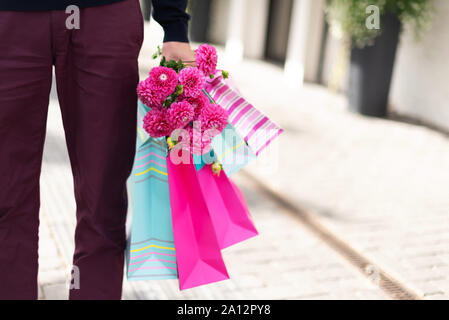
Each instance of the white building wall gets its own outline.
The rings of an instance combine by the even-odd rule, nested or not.
[[[238,19],[238,15],[232,14],[231,0],[214,0],[212,4],[211,15],[211,20],[209,32],[209,37],[213,43],[224,45],[232,37],[236,38],[242,42],[245,56],[251,58],[263,58],[265,47],[265,40],[268,21],[269,0],[237,0],[238,8],[243,15],[242,19]]]
[[[315,82],[317,79],[317,75],[319,67],[320,59],[320,53],[321,49],[324,23],[324,16],[325,0],[313,0],[311,4],[310,10],[310,16],[312,17],[309,22],[309,30],[308,41],[306,49],[306,53],[305,76],[305,81]]]
[[[298,83],[298,85],[302,85],[304,81],[305,67],[307,63],[306,60],[306,54],[309,42],[310,28],[312,0],[293,0],[292,16],[290,24],[290,29],[288,41],[287,55],[285,67],[285,74],[290,84]]]
[[[213,43],[227,45],[227,49],[233,52],[243,50],[243,55],[249,58],[260,59],[264,58],[269,16],[269,0],[213,0],[212,5],[211,22],[209,32],[209,37]],[[292,62],[298,60],[303,69],[297,80],[300,84],[303,72],[306,81],[316,81],[320,55],[324,16],[324,8],[325,0],[295,0],[296,7],[301,7],[297,4],[307,3],[307,6],[302,6],[308,12],[295,11],[292,16],[292,28],[299,26],[298,30],[290,30],[291,40],[288,49],[290,53],[289,58]],[[300,74],[294,70],[296,74]]]
[[[392,109],[400,114],[416,118],[440,127],[449,130],[449,25],[446,20],[449,15],[449,0],[434,0],[435,13],[431,28],[424,36],[421,41],[417,42],[411,33],[407,32],[403,35],[399,49],[394,73],[390,101]]]

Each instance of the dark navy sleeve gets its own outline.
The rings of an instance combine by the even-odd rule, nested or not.
[[[153,6],[153,17],[163,28],[165,33],[164,42],[172,41],[189,42],[188,37],[188,23],[190,16],[186,12],[187,4],[188,0],[152,0]]]

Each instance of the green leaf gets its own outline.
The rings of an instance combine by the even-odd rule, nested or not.
[[[160,66],[166,66],[167,62],[166,64],[166,60],[165,56],[163,56],[160,63]]]
[[[360,48],[374,44],[375,39],[382,33],[383,29],[382,23],[384,16],[388,13],[397,16],[403,25],[407,25],[412,30],[414,30],[417,40],[428,30],[434,9],[431,0],[327,0],[326,15],[328,22],[335,28],[344,32],[352,40],[352,44]],[[379,9],[380,17],[380,28],[367,28],[367,18],[376,13],[370,13],[365,10],[370,6],[374,6]]]
[[[156,59],[162,55],[162,50],[160,46],[159,47],[158,45],[157,50],[152,56],[153,59]]]
[[[177,96],[179,96],[183,93],[184,89],[184,86],[179,84],[176,86],[175,93],[173,93]]]

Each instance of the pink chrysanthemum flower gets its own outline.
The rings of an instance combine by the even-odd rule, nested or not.
[[[194,112],[194,108],[189,102],[185,101],[176,102],[171,105],[167,112],[168,121],[173,128],[182,128],[188,124],[189,122],[193,120],[195,114]]]
[[[215,130],[218,132],[217,134],[222,132],[226,126],[228,121],[228,117],[227,113],[220,105],[214,104],[209,104],[203,108],[200,115],[198,119],[201,123],[202,131],[209,130]]]
[[[156,138],[167,136],[171,135],[172,128],[167,118],[166,114],[167,114],[166,110],[159,109],[153,108],[146,114],[143,120],[143,125],[144,129],[148,132],[151,137]]]
[[[190,103],[193,107],[195,112],[195,117],[198,117],[200,114],[202,109],[208,104],[209,104],[209,99],[203,94],[201,94],[197,96],[199,97],[194,98],[190,97],[185,97],[182,95],[177,99],[180,101],[186,101]]]
[[[149,107],[154,108],[160,108],[163,100],[163,97],[158,92],[153,90],[149,82],[149,78],[145,80],[140,82],[137,88],[137,94],[139,98],[142,102],[143,103]]]
[[[161,96],[166,97],[174,92],[178,82],[178,75],[173,69],[161,66],[152,68],[149,74],[149,84],[151,89],[156,92],[159,92]]]
[[[183,87],[183,96],[188,97],[198,97],[201,93],[205,85],[205,79],[202,73],[197,68],[193,67],[187,67],[189,68],[182,69],[179,74],[179,82]]]
[[[195,52],[196,58],[196,63],[198,67],[205,76],[209,76],[215,74],[217,65],[218,56],[215,48],[207,44],[202,44],[204,45],[199,46]]]
[[[190,152],[193,154],[197,155],[201,155],[211,151],[212,150],[211,139],[203,134],[203,132],[202,132],[196,128],[192,128],[190,127],[187,129],[190,135]]]

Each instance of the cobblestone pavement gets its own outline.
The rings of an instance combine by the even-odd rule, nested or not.
[[[307,86],[300,90],[290,89],[283,80],[282,72],[275,67],[255,62],[247,62],[231,69],[241,90],[255,104],[260,106],[287,130],[280,139],[277,156],[270,160],[270,154],[262,154],[259,165],[248,168],[255,175],[261,176],[276,189],[297,204],[313,213],[317,219],[336,235],[423,298],[430,299],[449,299],[449,138],[445,135],[426,128],[387,120],[371,119],[348,113],[345,108],[345,100],[340,96],[329,93],[317,86]],[[266,96],[260,92],[270,92]],[[270,162],[278,165],[265,165]],[[265,77],[268,81],[260,81]]]
[[[246,97],[284,127],[286,131],[270,150],[262,155],[248,170],[294,203],[306,209],[329,230],[423,298],[432,299],[449,299],[449,220],[447,216],[449,209],[449,141],[447,137],[424,128],[390,121],[365,118],[346,112],[344,98],[317,86],[307,85],[302,90],[290,88],[284,80],[280,68],[256,61],[247,61],[239,65],[226,65]],[[279,204],[258,194],[252,181],[244,175],[237,175],[236,180],[243,189],[261,235],[223,252],[231,276],[231,280],[179,293],[176,281],[125,282],[123,299],[389,299],[387,295],[350,264],[283,209]],[[67,298],[66,281],[73,251],[73,234],[75,218],[71,175],[66,153],[57,101],[52,97],[42,179],[41,239],[40,256],[40,297],[44,299],[63,299]],[[159,39],[155,36],[143,49],[142,74],[148,71],[150,53]]]

